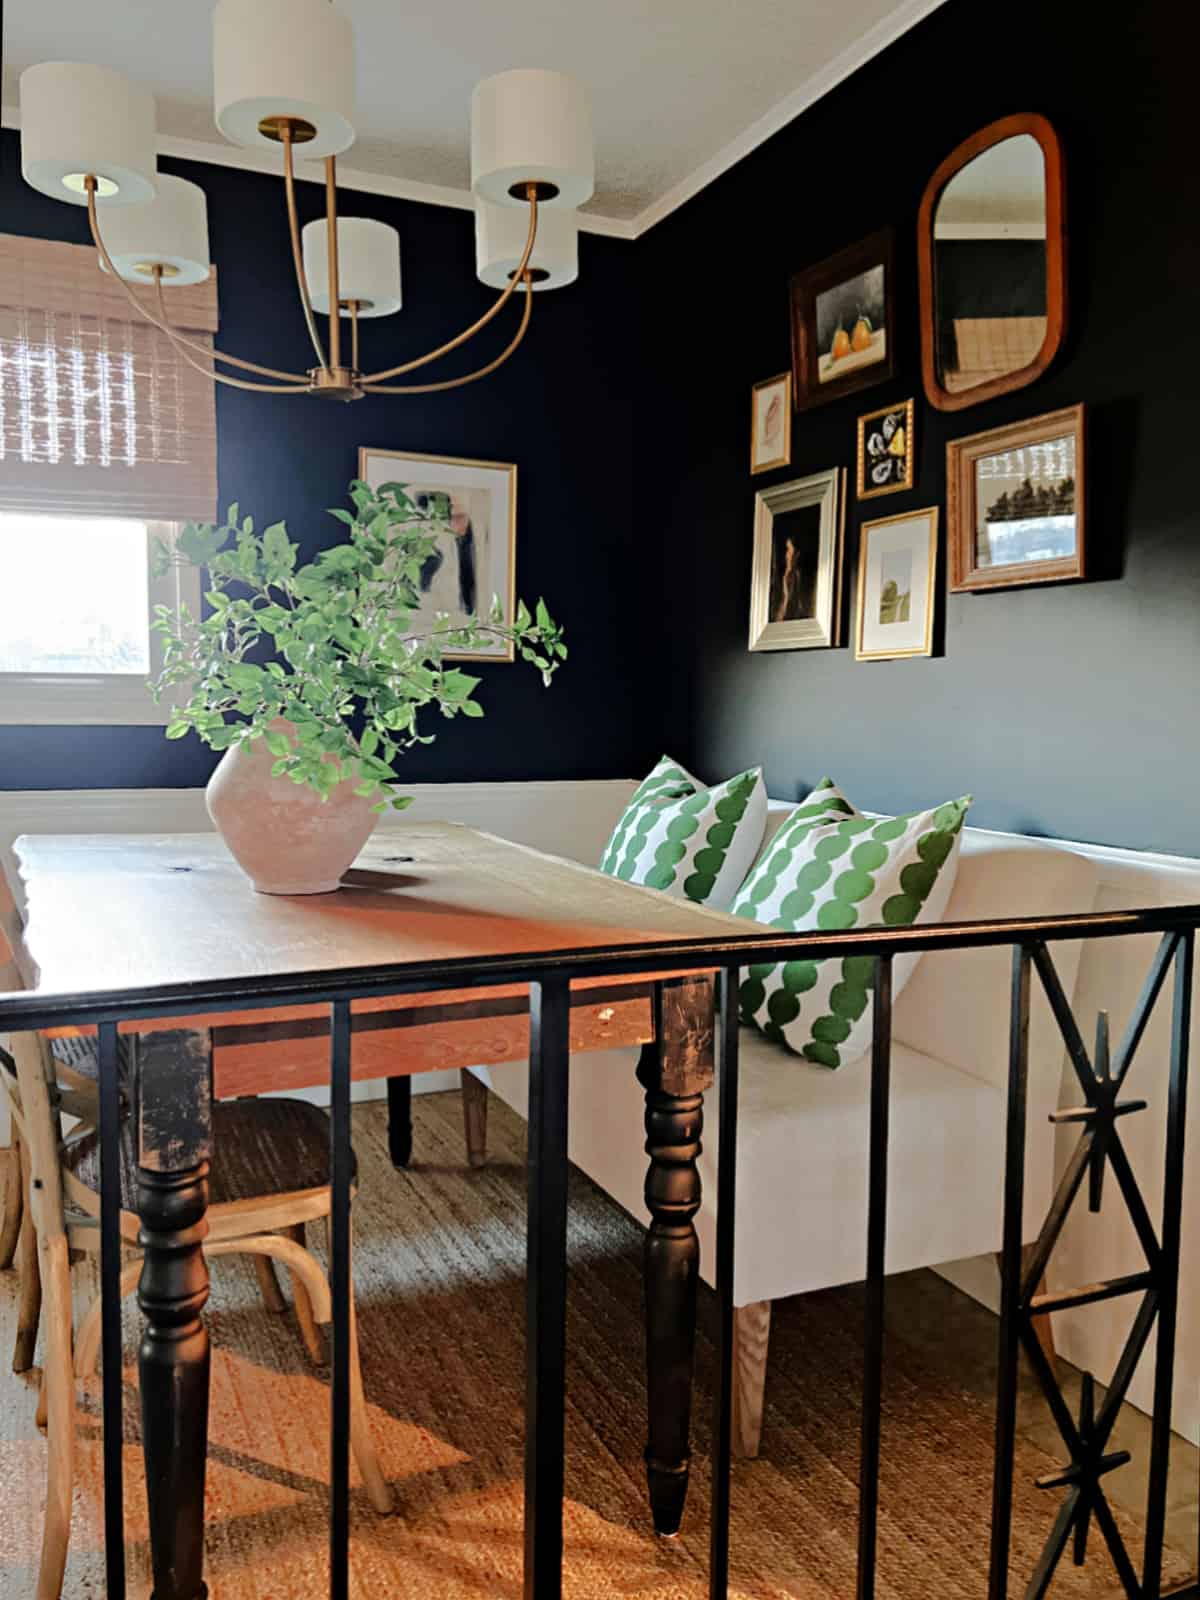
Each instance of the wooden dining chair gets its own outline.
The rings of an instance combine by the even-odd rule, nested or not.
[[[76,1379],[94,1371],[101,1341],[100,1297],[95,1298],[75,1333],[69,1272],[73,1255],[99,1253],[99,1158],[94,1085],[78,1056],[73,1064],[56,1060],[48,1040],[38,1034],[17,1034],[0,1041],[0,1074],[20,1147],[23,1203],[22,1239],[32,1244],[44,1331],[44,1356],[38,1421],[47,1433],[47,1496],[36,1600],[59,1600],[67,1555],[74,1469]],[[206,1259],[236,1253],[283,1264],[291,1274],[297,1315],[310,1353],[319,1361],[323,1354],[318,1326],[332,1320],[328,1277],[304,1243],[306,1224],[330,1216],[328,1117],[303,1100],[265,1099],[215,1103]],[[371,1504],[381,1515],[392,1510],[392,1496],[375,1454],[363,1395],[353,1298],[351,1302],[351,1445]],[[135,1248],[139,1222],[133,1210],[137,1173],[132,1118],[122,1117],[121,1237]],[[0,923],[0,961],[20,959],[11,917]],[[133,1293],[140,1275],[140,1259],[133,1257],[121,1272],[122,1296]],[[31,1308],[22,1289],[21,1311],[28,1321]],[[77,1119],[64,1135],[64,1117]],[[63,1067],[73,1080],[64,1088]]]

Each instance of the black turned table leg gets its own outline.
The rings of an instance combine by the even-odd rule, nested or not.
[[[644,1046],[637,1076],[646,1092],[646,1151],[650,1158],[644,1197],[652,1219],[644,1246],[644,1269],[649,1429],[645,1455],[650,1503],[655,1529],[660,1535],[673,1536],[680,1530],[688,1487],[690,1460],[689,1440],[699,1254],[694,1218],[700,1206],[701,1185],[697,1162],[701,1149],[704,1092],[713,1082],[714,1034],[714,995],[712,978],[683,978],[655,986],[655,1042]]]
[[[387,1078],[388,1122],[388,1135],[389,1155],[394,1167],[398,1169],[407,1168],[411,1160],[413,1139],[411,1102],[412,1098],[412,1079],[410,1075]]]
[[[152,1600],[205,1600],[207,1590],[202,1578],[210,1358],[208,1334],[200,1316],[210,1289],[202,1248],[207,1232],[208,1177],[211,1142],[210,1093],[211,1048],[207,1032],[163,1031],[139,1037],[136,1053],[139,1242],[145,1254],[137,1298],[147,1321],[138,1356],[153,1580]]]

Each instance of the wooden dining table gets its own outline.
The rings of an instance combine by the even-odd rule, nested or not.
[[[299,974],[326,974],[332,991],[340,974],[406,963],[426,966],[466,956],[494,956],[515,969],[531,957],[670,941],[700,945],[755,933],[753,925],[460,825],[425,823],[381,828],[334,894],[278,897],[255,893],[216,835],[26,835],[13,848],[26,902],[25,960],[38,995],[185,994],[194,984]],[[144,1015],[120,1027],[140,1037],[134,1090],[144,1264],[139,1300],[147,1323],[143,1349],[155,1352],[154,1417],[145,1414],[147,1369],[143,1367],[144,1447],[156,1600],[200,1600],[205,1466],[201,1418],[207,1413],[208,1351],[200,1311],[208,1289],[202,1253],[211,1098],[314,1088],[331,1081],[328,1003],[179,1015]],[[645,1252],[645,1322],[648,1412],[646,1470],[653,1525],[663,1535],[678,1532],[687,1494],[698,1249],[693,1219],[700,1205],[699,1158],[705,1093],[713,1083],[714,1007],[712,971],[673,971],[569,980],[570,1051],[639,1047],[637,1074],[646,1096],[645,1128],[630,1127],[629,1138],[645,1139],[649,1223]],[[530,987],[513,984],[358,998],[350,1008],[352,1078],[369,1080],[528,1058],[530,1051]],[[179,1461],[178,1442],[201,1440],[191,1460]]]

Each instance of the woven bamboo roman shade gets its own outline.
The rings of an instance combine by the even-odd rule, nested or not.
[[[123,516],[167,520],[214,520],[216,515],[216,437],[214,383],[176,355],[167,337],[137,317],[120,287],[100,271],[93,247],[0,234],[0,510]],[[210,347],[218,322],[215,272],[203,285],[166,291],[171,324]]]

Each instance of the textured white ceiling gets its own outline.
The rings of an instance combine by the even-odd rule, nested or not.
[[[468,125],[470,92],[477,78],[514,66],[552,67],[576,73],[591,89],[595,115],[598,181],[591,212],[614,219],[634,219],[669,200],[681,186],[696,187],[710,170],[757,141],[753,126],[763,118],[780,123],[941,0],[427,0],[420,12],[391,0],[336,0],[355,22],[359,79],[359,138],[344,164],[381,176],[465,190],[469,182]],[[118,68],[146,82],[158,96],[160,133],[185,140],[218,141],[211,115],[211,0],[4,0],[4,102],[16,104],[16,79],[23,67],[43,59],[88,60]]]

